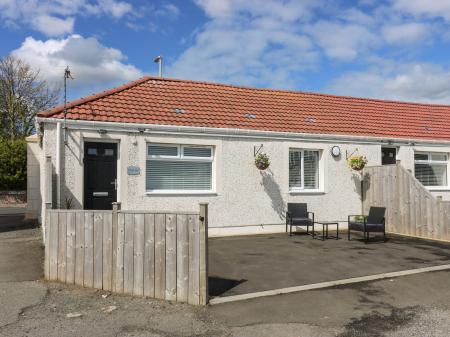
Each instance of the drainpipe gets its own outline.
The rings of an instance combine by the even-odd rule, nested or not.
[[[365,169],[361,170],[360,184],[361,196],[361,214],[365,214],[364,211],[364,203],[365,199],[364,190],[364,170]]]
[[[59,122],[57,123],[56,136],[56,165],[55,169],[56,177],[56,208],[58,209],[60,208],[61,188],[61,150],[62,146],[61,141],[61,123]]]

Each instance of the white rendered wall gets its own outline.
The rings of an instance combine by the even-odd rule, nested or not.
[[[119,151],[118,166],[118,199],[122,204],[122,209],[133,210],[174,211],[196,211],[200,202],[209,202],[209,235],[243,234],[284,231],[284,211],[288,202],[308,202],[308,210],[315,213],[316,220],[338,220],[345,224],[348,214],[356,214],[361,212],[359,173],[353,172],[347,167],[346,152],[366,156],[370,165],[381,165],[381,145],[351,144],[326,142],[292,141],[222,137],[167,136],[149,134],[108,132],[102,135],[94,131],[79,131],[71,129],[69,133],[68,142],[63,151],[61,204],[64,209],[64,199],[72,197],[74,208],[83,208],[83,157],[85,141],[100,141],[117,142]],[[145,172],[146,146],[149,142],[162,143],[214,145],[215,149],[215,193],[201,195],[191,194],[168,195],[160,194],[147,194],[145,190]],[[290,148],[308,148],[321,150],[320,171],[321,192],[309,193],[290,193],[288,186],[288,156]],[[271,161],[270,168],[262,173],[255,168],[253,156],[254,146],[258,147],[262,144]],[[44,156],[51,155],[54,159],[56,138],[55,126],[46,123],[44,139]],[[399,158],[406,168],[414,167],[412,146],[406,146],[399,149]],[[337,144],[341,149],[341,158],[335,159],[330,154],[330,148]],[[127,166],[140,166],[141,175],[127,175]],[[450,198],[450,194],[439,192],[445,199]]]
[[[41,149],[38,136],[33,135],[26,138],[27,144],[27,195],[26,218],[35,219],[40,219],[42,199],[40,189],[40,169]]]

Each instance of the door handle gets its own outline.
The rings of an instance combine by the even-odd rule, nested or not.
[[[117,189],[117,179],[116,179],[112,182],[111,181],[112,186],[113,184],[116,191]]]

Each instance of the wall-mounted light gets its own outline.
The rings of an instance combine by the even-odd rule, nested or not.
[[[341,155],[341,151],[339,146],[333,146],[330,151],[332,156],[335,158],[339,157]]]

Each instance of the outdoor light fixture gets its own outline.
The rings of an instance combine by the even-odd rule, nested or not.
[[[332,156],[336,158],[340,156],[341,155],[341,151],[339,147],[340,146],[333,146],[330,151]]]

